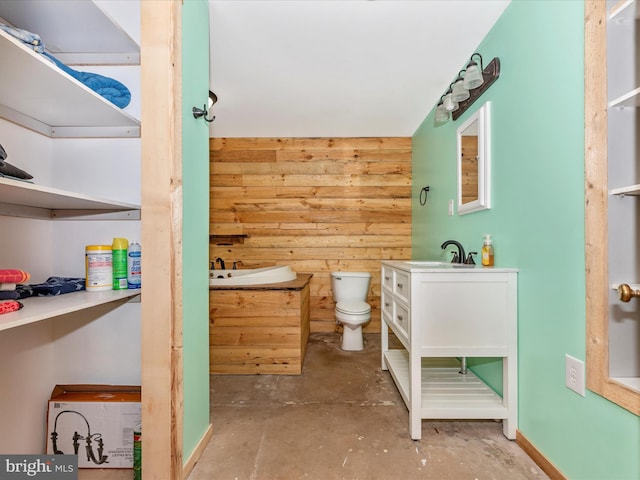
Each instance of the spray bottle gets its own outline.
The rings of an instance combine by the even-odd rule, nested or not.
[[[136,289],[141,288],[141,248],[140,244],[136,242],[132,242],[129,246],[127,254],[127,281],[129,289]]]
[[[127,250],[128,242],[126,238],[114,238],[112,246],[113,285],[113,290],[127,290]]]

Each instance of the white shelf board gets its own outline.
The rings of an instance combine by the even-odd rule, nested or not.
[[[640,10],[636,1],[634,0],[622,0],[612,7],[608,15],[609,21],[618,22],[618,21],[633,20],[640,18]]]
[[[422,358],[421,381],[421,418],[426,419],[504,419],[508,417],[508,410],[503,404],[503,400],[476,376],[470,371],[466,374],[458,374],[460,367],[456,359],[444,358]],[[388,367],[405,402],[408,407],[409,383],[409,353],[403,349],[385,351],[385,357]]]
[[[625,195],[636,196],[640,195],[640,184],[635,184],[637,185],[633,185],[622,187],[616,188],[609,191],[610,195]]]
[[[624,94],[613,100],[609,102],[609,108],[622,107],[636,107],[640,106],[640,86],[631,91]]]
[[[90,308],[96,306],[116,301],[124,301],[140,294],[140,290],[123,290],[121,291],[111,291],[91,292],[85,291],[48,297],[31,297],[20,301],[25,305],[22,309],[15,312],[0,315],[0,331],[9,329],[33,323],[54,317]]]
[[[140,209],[139,205],[132,204],[94,197],[21,181],[0,177],[0,206],[3,214],[23,217],[44,218],[53,218],[57,211],[70,210],[81,211],[86,214],[88,210],[98,213],[103,212],[126,211]],[[31,209],[37,209],[34,214],[30,214]],[[31,207],[25,209],[20,207]]]
[[[65,63],[74,58],[78,59],[74,64],[139,64],[140,58],[139,45],[93,1],[61,0],[1,0],[0,5],[0,16],[13,25],[39,35],[49,52]]]
[[[8,120],[47,136],[102,137],[110,137],[114,128],[120,128],[119,136],[140,137],[140,122],[57,67],[43,56],[27,48],[20,42],[4,31],[0,31],[0,57],[6,65],[11,65],[11,68],[5,68],[0,76],[0,114]]]
[[[611,379],[617,382],[635,390],[639,392],[640,392],[640,377],[611,377]]]

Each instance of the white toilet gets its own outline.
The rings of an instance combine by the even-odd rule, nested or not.
[[[362,326],[371,319],[371,307],[366,302],[370,284],[371,274],[367,272],[331,272],[331,283],[333,295],[333,299],[336,303],[335,314],[336,322],[343,324],[342,349],[349,351],[358,351],[363,350],[363,343]]]

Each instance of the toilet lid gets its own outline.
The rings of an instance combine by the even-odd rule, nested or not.
[[[359,301],[352,302],[341,302],[337,303],[336,308],[340,312],[348,314],[362,314],[369,313],[371,309],[370,305],[365,302]]]

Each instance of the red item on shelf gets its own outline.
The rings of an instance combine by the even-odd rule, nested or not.
[[[0,283],[23,283],[27,282],[30,278],[30,274],[22,270],[16,269],[0,269]]]
[[[20,302],[14,300],[11,300],[7,301],[0,301],[0,315],[3,314],[10,313],[18,310],[22,308],[23,306],[24,305]]]

